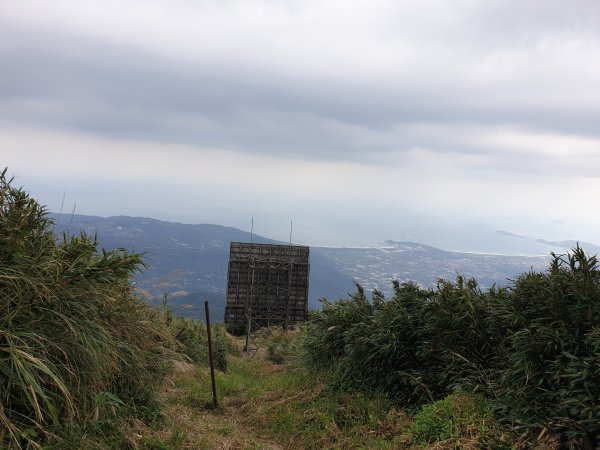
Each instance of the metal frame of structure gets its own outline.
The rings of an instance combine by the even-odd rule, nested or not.
[[[230,246],[230,255],[227,288],[227,300],[225,314],[225,323],[246,326],[246,351],[256,350],[258,346],[258,336],[263,329],[274,326],[288,327],[306,319],[308,299],[309,271],[309,247],[301,246],[246,243],[232,242]]]

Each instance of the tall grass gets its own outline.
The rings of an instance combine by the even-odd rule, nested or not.
[[[324,301],[322,311],[313,313],[304,329],[304,346],[309,367],[329,373],[336,386],[384,393],[402,407],[418,407],[441,399],[457,390],[480,392],[492,400],[498,417],[512,428],[530,432],[544,428],[559,435],[571,445],[591,448],[600,442],[600,270],[595,256],[589,256],[578,246],[568,255],[554,255],[547,272],[522,274],[506,288],[479,289],[475,280],[466,280],[459,276],[455,282],[440,281],[436,289],[423,289],[412,283],[394,284],[395,295],[388,301],[377,291],[369,301],[361,287],[349,298],[334,302]]]
[[[168,321],[171,332],[175,337],[177,344],[177,348],[180,353],[188,357],[192,362],[207,366],[209,365],[208,342],[206,326],[202,322],[184,317],[177,317]],[[225,326],[220,323],[212,324],[213,363],[215,368],[223,372],[227,371],[228,365],[227,354],[236,354],[237,348],[225,331]]]
[[[151,401],[153,388],[165,373],[163,357],[171,338],[161,317],[132,294],[131,275],[144,266],[140,255],[123,250],[98,252],[96,238],[87,235],[67,236],[57,243],[45,209],[22,189],[13,187],[4,169],[0,176],[0,448],[40,448],[45,444],[59,442],[66,429],[91,420],[98,420],[107,410],[101,406],[111,402],[113,406],[126,405],[141,412]]]

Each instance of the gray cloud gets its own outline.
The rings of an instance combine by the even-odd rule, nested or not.
[[[90,154],[118,142],[187,146],[201,156],[208,149],[293,163],[298,161],[375,168],[365,178],[370,183],[381,183],[381,205],[406,186],[395,179],[394,170],[423,198],[402,197],[399,203],[425,209],[446,202],[451,211],[452,194],[480,204],[497,191],[504,204],[520,204],[515,216],[528,210],[519,192],[529,188],[539,200],[569,208],[569,201],[541,194],[556,179],[572,179],[589,189],[600,175],[600,22],[600,3],[594,0],[558,1],[388,1],[185,1],[56,1],[51,5],[33,0],[12,1],[0,4],[0,57],[4,64],[0,80],[0,129],[9,131],[13,143],[25,143],[32,131],[60,136],[51,148],[57,149],[70,135],[90,137]],[[341,168],[336,174],[349,191],[348,198],[364,198]],[[317,180],[325,198],[342,198],[326,179]],[[211,167],[226,167],[228,156]],[[373,188],[367,194],[375,197],[380,193]],[[299,180],[311,171],[302,169]]]
[[[356,74],[344,59],[337,68],[310,66],[321,59],[309,56],[299,54],[298,73],[287,65],[295,50],[311,49],[318,54],[322,49],[296,41],[283,62],[278,63],[278,53],[252,47],[242,48],[214,42],[215,52],[202,50],[185,57],[174,57],[167,52],[142,48],[133,41],[113,41],[109,36],[87,35],[79,30],[38,30],[33,26],[2,23],[8,38],[0,50],[5,69],[0,86],[3,120],[115,136],[163,140],[246,151],[329,159],[369,160],[369,154],[426,147],[441,151],[472,152],[473,144],[447,145],[435,137],[435,126],[463,125],[487,127],[515,127],[522,130],[599,137],[600,101],[598,65],[589,55],[600,48],[600,23],[595,2],[580,2],[579,9],[559,4],[544,8],[508,3],[490,3],[489,7],[468,8],[459,2],[460,11],[447,19],[422,17],[423,30],[415,24],[407,31],[380,39],[375,37],[368,50],[382,49],[389,72],[368,69],[369,56],[355,51]],[[411,31],[407,62],[394,58],[394,40],[401,41]],[[391,33],[407,24],[407,18],[393,16],[385,21]],[[417,136],[409,130],[424,124],[434,131],[431,136]],[[334,45],[344,46],[342,38],[338,43],[324,43],[324,54]],[[429,28],[438,23],[446,24],[440,31]]]

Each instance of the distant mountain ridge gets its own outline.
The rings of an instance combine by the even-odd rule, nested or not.
[[[578,245],[588,252],[594,254],[600,253],[600,245],[588,242],[573,240],[572,239],[568,240],[555,241],[538,238],[533,238],[503,230],[499,230],[494,233],[501,236],[518,239],[534,244],[541,244],[540,250],[541,248],[545,251],[565,252],[573,248]]]
[[[208,299],[214,311],[213,316],[217,321],[223,318],[230,241],[234,241],[281,244],[285,243],[230,227],[208,224],[183,224],[141,217],[116,216],[108,217],[51,214],[56,224],[55,230],[59,234],[66,232],[73,234],[83,231],[97,235],[100,245],[107,249],[124,248],[145,254],[148,267],[136,280],[139,291],[150,303],[158,304],[164,292],[169,292],[169,305],[178,313],[194,317],[202,317],[201,300]],[[509,279],[524,271],[545,269],[549,257],[488,255],[447,251],[419,243],[388,240],[381,246],[354,248],[311,247],[311,263],[309,293],[309,307],[316,308],[321,298],[338,299],[355,290],[353,283],[358,282],[368,290],[378,289],[390,295],[392,280],[414,281],[424,286],[434,286],[439,278],[454,279],[458,273],[476,278],[481,285],[507,284]]]
[[[60,215],[52,213],[51,217],[55,220],[55,231],[59,234],[66,232],[73,234],[85,231],[90,234],[97,234],[100,245],[107,249],[125,248],[131,251],[144,253],[148,267],[135,279],[139,290],[152,303],[157,304],[164,292],[170,292],[170,305],[180,313],[192,316],[202,316],[203,312],[199,307],[201,300],[207,299],[216,306],[215,319],[223,319],[230,241],[279,244],[283,243],[234,228],[210,224],[182,224],[141,217],[116,216],[103,218],[95,216],[75,215]],[[309,290],[309,304],[317,308],[319,299],[325,297],[336,298],[354,290],[353,279],[348,275],[339,272],[317,252],[311,253],[311,274]]]

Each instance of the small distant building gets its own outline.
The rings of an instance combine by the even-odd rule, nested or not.
[[[263,244],[231,242],[227,287],[227,300],[224,320],[226,324],[243,325],[246,329],[247,334],[264,327],[279,326],[286,328],[306,319],[308,300],[309,274],[309,247],[304,246]]]

